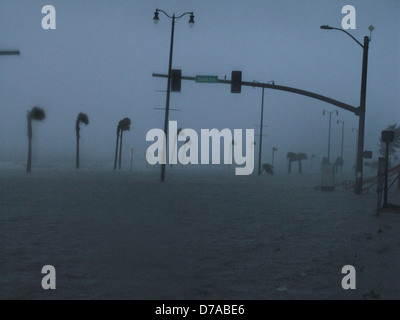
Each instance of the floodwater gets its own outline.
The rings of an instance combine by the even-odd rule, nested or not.
[[[1,182],[0,249],[0,298],[5,299],[361,299],[370,297],[371,290],[382,299],[400,299],[400,215],[391,213],[375,216],[376,198],[375,190],[360,197],[339,187],[333,192],[324,193],[315,189],[319,182],[319,174],[290,174],[235,176],[233,170],[187,170],[167,167],[166,183],[159,183],[159,168],[140,171],[97,169],[81,170],[53,168],[49,170],[34,168],[32,174],[26,174],[22,167],[11,168],[3,166],[0,171]],[[342,277],[341,270],[344,265],[353,265],[356,270],[356,290],[344,290],[341,285]],[[53,265],[56,270],[56,290],[43,290],[41,285],[43,265]],[[400,198],[399,191],[393,190],[388,198]]]

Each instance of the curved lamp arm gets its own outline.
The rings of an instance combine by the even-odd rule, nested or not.
[[[157,12],[161,12],[166,16],[171,19],[173,19],[174,17],[169,15],[163,10],[157,8],[156,11]],[[176,18],[174,19],[179,19],[188,14],[194,15],[193,14],[193,12],[186,12],[184,13],[179,16],[175,17]]]
[[[326,30],[336,30],[341,31],[345,33],[349,36],[358,44],[363,48],[365,47],[353,36],[348,32],[342,29],[334,27],[331,27],[327,25],[323,25],[319,28]]]

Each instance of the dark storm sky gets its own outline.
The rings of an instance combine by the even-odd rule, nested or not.
[[[162,13],[156,26],[152,20],[155,8],[178,14],[194,10],[196,26],[189,28],[187,16],[176,22],[173,67],[182,69],[183,75],[207,74],[230,78],[231,70],[243,70],[243,80],[265,82],[272,80],[277,84],[309,90],[355,106],[359,106],[362,56],[362,49],[342,32],[320,30],[322,23],[341,28],[343,6],[351,3],[356,9],[356,30],[348,30],[360,41],[369,34],[368,25],[374,25],[369,58],[365,149],[376,151],[378,136],[387,125],[400,122],[400,63],[400,1],[300,1],[296,0],[274,1],[213,1],[204,1],[74,0],[0,0],[0,50],[18,48],[22,54],[17,57],[0,56],[0,160],[23,160],[27,149],[26,126],[26,111],[34,105],[44,108],[47,114],[45,122],[34,124],[34,152],[40,158],[73,158],[75,147],[74,125],[77,114],[82,111],[89,115],[90,125],[81,129],[82,158],[113,159],[116,125],[121,118],[130,117],[132,121],[131,131],[124,135],[124,149],[134,147],[142,162],[149,143],[144,140],[148,130],[163,127],[164,113],[153,108],[165,106],[165,93],[155,90],[166,90],[166,79],[152,77],[152,73],[167,73],[171,26],[170,21]],[[283,160],[288,151],[314,153],[321,157],[327,153],[328,116],[322,116],[322,110],[339,110],[339,118],[345,121],[345,158],[352,162],[354,157],[355,133],[350,129],[358,127],[358,118],[349,112],[319,101],[285,92],[265,90],[265,134],[269,135],[262,143],[268,151],[274,146],[278,147],[277,159]],[[171,95],[171,107],[181,108],[181,112],[171,112],[169,120],[178,120],[178,127],[200,128],[256,128],[260,117],[261,89],[243,88],[240,95],[231,94],[229,86],[220,84],[201,84],[185,81],[182,85],[182,92]],[[56,8],[56,30],[42,30],[42,7],[48,3]],[[341,130],[334,115],[332,125],[332,158],[340,155]]]

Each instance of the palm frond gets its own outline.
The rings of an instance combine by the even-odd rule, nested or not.
[[[292,152],[288,152],[287,154],[287,158],[292,161],[293,161],[295,160],[297,155],[295,154],[297,153]]]
[[[31,119],[36,120],[43,121],[41,120],[45,119],[45,111],[42,109],[36,106],[35,107],[34,106],[30,112],[30,115]]]
[[[78,114],[77,121],[80,122],[81,122],[85,124],[86,126],[89,122],[89,119],[87,115],[87,114],[81,112]]]
[[[308,158],[307,154],[303,153],[298,153],[296,156],[296,160],[298,161],[307,160]]]
[[[120,121],[119,120],[119,125],[118,125],[121,130],[124,131],[128,131],[130,130],[131,120],[129,118],[125,118]]]

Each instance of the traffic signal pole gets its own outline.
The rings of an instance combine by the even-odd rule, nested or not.
[[[243,86],[264,88],[283,91],[289,92],[305,96],[325,102],[336,106],[340,108],[351,112],[358,116],[360,111],[360,108],[355,107],[337,100],[318,94],[308,91],[296,88],[284,86],[273,84],[263,83],[259,83],[246,81],[242,81],[241,84]],[[196,77],[185,76],[181,76],[181,80],[196,81]],[[226,84],[231,85],[232,81],[230,80],[226,80],[218,79],[217,83]],[[168,75],[164,74],[153,73],[152,75],[153,77],[168,78]]]

